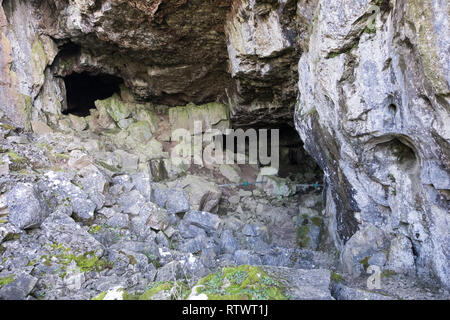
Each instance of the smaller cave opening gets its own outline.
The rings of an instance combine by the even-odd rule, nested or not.
[[[64,77],[65,87],[66,87],[67,109],[63,111],[63,114],[71,114],[82,117],[90,116],[90,109],[95,109],[95,100],[102,100],[111,97],[116,93],[120,93],[120,86],[124,80],[118,77],[106,74],[92,74],[85,72],[82,73],[73,73]]]
[[[396,115],[397,111],[397,106],[395,104],[391,104],[388,106],[388,110],[392,113],[390,114]]]
[[[304,144],[295,128],[289,125],[279,126],[280,134],[280,144],[279,148],[280,156],[280,165],[279,176],[285,178],[289,178],[294,181],[298,181],[304,183],[317,183],[323,181],[323,173],[316,161],[308,154],[304,148]]]
[[[385,144],[390,150],[390,152],[394,158],[399,167],[401,167],[406,170],[406,169],[410,169],[414,167],[417,161],[416,153],[409,145],[402,141],[398,138],[394,138],[394,139],[390,141]]]
[[[367,162],[370,163],[374,158],[381,168],[395,167],[403,172],[414,172],[420,160],[413,144],[406,138],[402,136],[398,136],[394,137],[391,137],[391,140],[377,144],[374,148],[373,152],[367,154]]]
[[[270,157],[276,156],[271,154],[272,146],[272,130],[277,129],[279,138],[278,143],[278,176],[282,178],[288,178],[292,181],[300,183],[309,184],[321,183],[323,180],[323,172],[315,160],[308,154],[304,148],[304,144],[295,128],[287,124],[278,124],[269,126],[259,127],[257,126],[240,128],[247,132],[250,128],[256,131],[258,141],[259,141],[259,129],[267,129],[267,156]],[[231,147],[235,150],[238,150],[237,141],[237,137],[234,138],[234,145],[230,146],[228,144],[227,136],[223,135],[221,138],[224,150]],[[249,139],[245,139],[245,153],[248,157],[250,150]],[[258,142],[258,155],[260,146]]]

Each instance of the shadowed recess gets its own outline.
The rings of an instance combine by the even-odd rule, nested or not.
[[[102,100],[112,96],[115,93],[120,93],[119,85],[124,82],[121,78],[105,74],[94,75],[84,72],[82,73],[73,73],[65,77],[64,78],[67,94],[67,102],[68,108],[62,113],[67,114],[72,114],[84,117],[90,114],[89,110],[95,108],[95,100]]]

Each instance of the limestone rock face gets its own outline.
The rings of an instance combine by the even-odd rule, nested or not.
[[[450,182],[449,169],[449,134],[448,9],[445,3],[433,0],[413,1],[383,1],[381,7],[374,7],[370,0],[348,1],[325,1],[319,1],[308,49],[299,61],[299,101],[295,116],[296,126],[309,152],[324,170],[328,186],[327,211],[330,217],[332,237],[337,247],[343,249],[343,263],[347,266],[363,251],[368,255],[370,250],[356,247],[366,244],[375,235],[365,232],[375,227],[388,235],[394,255],[404,260],[398,262],[397,269],[409,269],[414,260],[416,273],[425,280],[439,282],[448,288],[450,276],[449,234],[450,220],[448,208]],[[402,238],[402,246],[397,243]]]
[[[297,63],[308,34],[307,26],[311,21],[316,1],[280,0],[276,1],[236,0],[192,1],[176,0],[122,1],[109,0],[95,1],[77,1],[57,0],[33,1],[16,0],[4,2],[0,17],[2,49],[0,67],[3,79],[0,88],[3,92],[1,106],[11,120],[24,128],[30,120],[51,120],[67,108],[65,77],[73,73],[104,74],[120,77],[137,101],[150,101],[170,106],[219,102],[231,104],[231,117],[236,125],[246,126],[258,123],[292,123],[292,115],[298,91]],[[32,68],[25,67],[28,61],[32,61]],[[27,28],[18,28],[25,23]]]
[[[229,68],[236,85],[236,90],[231,97],[231,111],[235,116],[235,122],[250,125],[254,123],[268,123],[280,121],[291,122],[292,118],[291,114],[297,95],[297,66],[299,55],[297,48],[300,41],[297,23],[303,15],[299,10],[297,18],[297,2],[289,0],[268,1],[256,0],[234,1],[226,28],[227,44],[229,60]]]
[[[127,268],[141,272],[140,258],[170,266],[157,274],[163,280],[187,267],[202,273],[204,267],[215,268],[216,256],[222,251],[221,263],[269,264],[290,266],[293,242],[303,249],[333,249],[340,254],[340,268],[355,279],[365,274],[369,265],[378,265],[382,270],[415,276],[443,288],[450,288],[450,146],[448,9],[446,1],[438,0],[37,0],[0,0],[0,240],[7,243],[5,256],[20,247],[15,235],[29,239],[21,251],[23,256],[29,255],[36,233],[22,231],[39,227],[49,242],[73,246],[86,254],[92,249],[100,256],[107,251],[122,276]],[[298,188],[281,174],[291,168],[264,168],[257,180],[268,174],[262,190],[227,190],[223,183],[255,180],[252,173],[258,169],[227,165],[201,168],[171,158],[173,149],[195,150],[201,146],[172,138],[172,129],[183,128],[193,134],[192,119],[201,122],[204,130],[211,129],[282,127],[295,124],[305,146],[325,173],[324,192],[320,207],[314,199],[291,215],[290,207]],[[296,137],[281,138],[288,143],[279,145],[281,158],[308,168],[310,164],[296,153]],[[92,86],[77,91],[78,103],[70,104],[70,81],[83,82],[88,77]],[[277,237],[273,242],[290,248],[271,253],[264,233],[267,228]],[[146,257],[109,251],[109,246],[128,247]],[[297,267],[313,266],[320,255],[312,252],[310,259],[295,261]],[[339,286],[336,295],[348,298],[361,294]],[[109,94],[98,94],[95,79],[104,79]],[[247,220],[224,219],[223,210]],[[146,286],[137,272],[131,281]],[[314,184],[312,171],[301,176]],[[136,239],[149,247],[137,250]],[[182,242],[179,253],[172,244]],[[59,278],[52,287],[62,287]],[[91,88],[92,97],[82,95]],[[67,279],[80,276],[74,271]],[[54,297],[68,296],[55,291]],[[329,280],[319,282],[328,288]],[[152,282],[156,268],[151,267]],[[190,153],[179,158],[192,158]]]
[[[23,127],[29,126],[32,104],[36,99],[42,87],[51,82],[59,82],[50,75],[45,74],[45,70],[53,61],[57,53],[57,47],[49,37],[37,32],[38,17],[35,13],[32,1],[0,1],[0,111],[4,112],[16,125]],[[51,94],[46,99],[54,104],[61,104],[63,98],[58,90],[53,90]],[[41,109],[44,101],[38,100],[37,103]]]
[[[39,226],[49,214],[48,209],[42,197],[34,185],[25,183],[18,183],[7,195],[7,202],[9,209],[9,219],[12,224],[21,229],[26,229]]]
[[[218,0],[207,2],[200,0],[189,1],[177,0],[119,1],[115,0],[89,1],[42,1],[38,8],[43,15],[41,26],[44,32],[62,43],[70,40],[72,50],[67,50],[61,57],[62,61],[58,74],[87,71],[114,74],[124,79],[126,84],[138,98],[159,100],[168,104],[198,103],[213,101],[225,93],[224,88],[230,87],[231,79],[226,70],[227,55],[224,28],[224,23],[231,4],[231,0]]]

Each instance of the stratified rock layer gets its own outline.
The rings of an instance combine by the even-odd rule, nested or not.
[[[308,150],[324,170],[328,186],[328,201],[327,206],[334,243],[343,251],[342,260],[348,270],[360,275],[361,264],[384,252],[384,262],[391,252],[400,260],[390,264],[402,271],[410,269],[411,261],[415,261],[415,270],[424,280],[441,282],[445,287],[450,287],[450,240],[449,236],[450,222],[448,207],[450,183],[449,170],[449,125],[448,10],[445,3],[435,0],[383,2],[381,7],[374,7],[370,0],[342,1],[320,1],[308,50],[302,57],[299,64],[299,85],[300,97],[295,117],[297,128]],[[390,249],[384,245],[385,237],[391,241]]]

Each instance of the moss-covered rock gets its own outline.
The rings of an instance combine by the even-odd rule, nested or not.
[[[102,109],[106,110],[110,117],[117,123],[127,118],[131,115],[131,109],[129,104],[122,101],[120,97],[115,93],[113,96],[104,100],[98,100],[94,103],[98,110]]]
[[[81,272],[89,272],[94,271],[99,272],[105,269],[108,265],[107,261],[100,257],[96,256],[94,252],[88,252],[81,254],[74,253],[72,249],[66,247],[62,244],[53,244],[50,249],[50,253],[46,255],[42,255],[39,260],[45,265],[50,266],[54,263],[61,265],[61,270],[63,275],[67,270],[68,266],[74,262]]]
[[[150,126],[148,122],[144,121],[139,121],[129,125],[127,130],[129,133],[127,140],[129,145],[136,145],[146,143],[152,138],[152,131]]]
[[[309,235],[310,230],[310,226],[306,225],[301,225],[297,227],[296,234],[297,244],[302,248],[306,248],[310,242],[311,240],[310,236]]]
[[[128,292],[122,288],[118,287],[101,293],[91,300],[180,300],[186,298],[188,293],[188,287],[184,283],[171,281],[163,281],[161,282],[155,282],[150,284],[147,289],[142,293],[138,293],[132,294]]]
[[[205,297],[209,300],[285,300],[289,298],[284,294],[285,288],[275,279],[271,277],[261,268],[247,265],[225,268],[218,272],[207,276],[199,280],[189,298],[201,296]]]
[[[15,276],[13,275],[12,275],[5,277],[1,277],[0,280],[0,289],[9,284],[14,282],[15,280]]]
[[[229,111],[227,106],[219,103],[210,103],[198,106],[192,103],[185,106],[180,106],[169,109],[169,120],[172,127],[174,129],[182,128],[188,130],[192,133],[194,132],[194,121],[201,121],[203,131],[210,129],[215,129],[224,130],[230,128]]]
[[[153,133],[157,131],[159,126],[159,118],[156,114],[149,110],[143,108],[139,108],[136,112],[136,116],[135,117],[137,121],[144,121],[148,123]]]
[[[288,197],[296,193],[296,188],[294,184],[293,184],[291,180],[278,177],[274,176],[265,176],[263,177],[258,177],[257,181],[264,181],[265,183],[261,185],[266,193],[271,196],[276,197]]]

